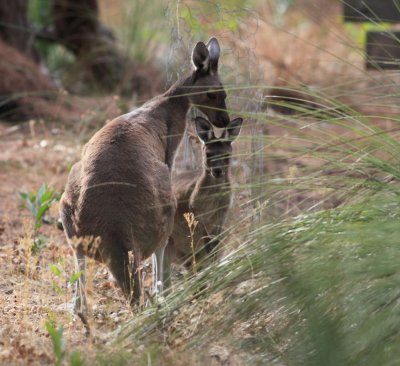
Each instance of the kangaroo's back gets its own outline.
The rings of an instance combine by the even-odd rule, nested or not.
[[[115,120],[105,127],[88,145],[81,163],[82,174],[81,191],[77,206],[77,225],[80,229],[79,235],[101,235],[106,232],[117,231],[122,235],[129,235],[141,243],[141,255],[145,257],[149,256],[165,238],[165,233],[171,229],[172,222],[164,219],[170,217],[174,210],[174,206],[168,166],[164,163],[165,153],[161,144],[155,144],[153,132],[144,127],[149,117],[145,115],[137,117],[133,121],[126,117],[121,117]],[[125,250],[133,250],[133,241],[124,242]]]

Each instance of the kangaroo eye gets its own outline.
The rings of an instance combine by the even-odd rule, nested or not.
[[[216,97],[217,97],[215,93],[209,93],[211,92],[207,93],[207,97],[210,99],[216,99]]]

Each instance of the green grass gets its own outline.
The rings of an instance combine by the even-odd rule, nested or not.
[[[228,255],[224,261],[177,285],[174,291],[159,308],[148,308],[128,325],[128,342],[144,341],[163,334],[168,345],[179,338],[185,339],[186,348],[193,349],[218,343],[228,343],[238,354],[245,353],[249,362],[256,363],[267,359],[288,364],[321,365],[396,364],[400,356],[398,330],[400,318],[399,303],[399,277],[398,260],[400,248],[398,244],[400,211],[399,198],[400,186],[391,182],[374,186],[361,184],[361,191],[339,207],[272,222],[266,220],[244,232],[234,233],[242,238],[242,244]],[[249,335],[243,339],[239,330],[250,326]],[[242,294],[238,290],[244,283],[247,287]],[[222,301],[214,303],[214,297],[220,297]]]
[[[257,120],[256,126],[280,126],[283,130],[279,136],[243,134],[238,140],[248,148],[238,151],[237,159],[243,162],[261,164],[267,170],[235,187],[236,192],[251,191],[250,199],[242,203],[243,213],[232,220],[226,241],[229,251],[221,262],[175,284],[174,290],[161,304],[149,307],[135,316],[117,336],[117,342],[131,346],[159,342],[166,347],[181,345],[183,354],[204,350],[197,360],[200,364],[206,362],[208,353],[213,346],[222,344],[246,364],[329,365],[394,365],[400,360],[398,329],[400,320],[398,259],[399,254],[400,184],[400,147],[396,125],[399,119],[392,115],[381,115],[379,119],[387,119],[391,124],[388,133],[374,114],[363,113],[324,92],[310,93],[300,88],[307,98],[312,98],[319,106],[318,110],[285,101],[285,105],[297,111],[293,116],[273,116],[243,112],[245,117]],[[268,159],[284,158],[285,162],[280,170],[268,173]],[[246,99],[246,89],[252,94],[260,86],[240,89]],[[298,163],[303,157],[318,164]],[[278,155],[269,158],[269,151],[280,151]],[[255,139],[259,148],[249,152]],[[376,94],[384,91],[387,86],[382,84]],[[381,102],[373,95],[371,101]],[[248,133],[253,129],[248,121]],[[232,87],[231,94],[239,92]]]
[[[142,0],[136,1],[123,1],[121,6],[122,18],[122,22],[115,29],[116,34],[127,57],[131,57],[134,61],[143,62],[154,61],[154,55],[157,54],[159,46],[167,42],[169,34],[165,33],[164,31],[168,24],[168,19],[165,15],[168,6],[168,2],[164,1],[151,2]]]
[[[174,349],[176,360],[188,358],[202,364],[209,362],[209,353],[215,345],[223,347],[247,364],[311,365],[397,365],[400,359],[399,312],[400,287],[399,254],[400,184],[400,155],[398,105],[398,85],[386,74],[379,72],[375,74],[362,73],[345,82],[332,80],[329,86],[315,88],[289,84],[280,88],[260,82],[250,57],[245,59],[245,68],[238,71],[235,56],[224,60],[223,71],[233,116],[243,115],[247,125],[238,142],[237,160],[249,168],[249,175],[236,181],[235,194],[247,192],[246,200],[235,200],[235,209],[241,208],[240,214],[232,218],[224,240],[228,249],[222,260],[195,274],[176,281],[173,291],[160,303],[147,306],[114,334],[115,345],[135,354],[141,350],[143,364],[166,361],[165,349]],[[205,8],[170,7],[168,14],[180,35],[192,34],[205,38],[213,30],[225,26],[232,32],[240,32],[235,11],[225,19],[217,6],[207,3]],[[131,19],[126,24],[126,44],[136,48],[130,50],[138,60],[148,60],[147,42],[159,42],[159,36],[148,31],[150,17],[159,12],[151,3],[136,2]],[[271,114],[266,110],[263,95],[273,88],[285,92],[299,92],[300,98],[268,99],[269,107],[286,107],[294,112],[290,115]],[[197,16],[208,9],[213,12],[214,23],[206,24]],[[350,28],[349,38],[358,41],[363,37],[364,28]],[[336,61],[359,73],[359,66],[339,57]],[[365,98],[356,104],[348,101],[360,94]],[[146,16],[142,16],[136,7],[142,5]],[[271,164],[280,161],[281,165],[271,170]]]
[[[280,91],[298,91],[302,97],[289,100],[269,99],[269,107],[283,106],[292,110],[293,114],[284,116],[267,112],[259,96],[276,87],[246,77],[246,70],[238,72],[231,66],[224,66],[224,76],[233,116],[242,115],[247,121],[247,130],[239,139],[238,161],[249,166],[250,176],[237,182],[236,193],[249,192],[247,201],[235,201],[235,206],[241,205],[242,213],[233,217],[225,243],[229,249],[222,261],[175,283],[174,290],[162,303],[147,307],[115,334],[115,343],[135,349],[140,343],[149,346],[154,342],[175,349],[178,355],[195,355],[198,364],[209,362],[209,353],[215,345],[223,346],[247,364],[310,365],[396,365],[400,359],[400,337],[399,284],[400,155],[398,106],[398,87],[389,74],[360,72],[360,68],[339,57],[338,63],[346,64],[358,76],[344,82],[335,80],[327,87],[310,88],[306,86],[289,84]],[[271,163],[281,160],[281,167],[269,172]],[[360,39],[366,27],[348,36]],[[347,102],[358,95],[365,97],[360,103]],[[197,9],[182,14],[191,21]],[[278,128],[280,133],[260,133]]]

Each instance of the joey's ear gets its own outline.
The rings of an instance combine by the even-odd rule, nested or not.
[[[226,128],[224,132],[223,137],[228,139],[232,142],[236,139],[240,132],[243,120],[243,119],[239,117],[231,121]]]
[[[209,67],[209,51],[205,44],[202,42],[198,42],[194,48],[192,52],[192,62],[196,70],[200,71],[207,71]]]
[[[215,138],[214,133],[212,125],[207,119],[200,117],[196,117],[195,120],[196,131],[199,138],[203,143],[206,143]]]
[[[218,40],[214,37],[213,37],[207,42],[207,46],[209,53],[209,59],[210,67],[212,71],[217,72],[218,70],[218,63],[220,55],[220,48]]]

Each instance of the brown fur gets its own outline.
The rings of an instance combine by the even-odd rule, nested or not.
[[[106,125],[94,135],[84,148],[81,161],[75,164],[70,174],[61,203],[61,218],[68,240],[76,251],[78,264],[84,261],[84,255],[90,256],[106,264],[132,304],[138,301],[141,293],[140,277],[138,271],[140,260],[148,257],[164,247],[172,230],[176,205],[171,186],[170,172],[175,152],[185,130],[187,112],[191,104],[201,105],[200,109],[220,126],[225,126],[230,120],[225,110],[225,94],[215,69],[212,68],[211,57],[219,57],[219,52],[213,55],[202,42],[198,42],[193,52],[193,58],[196,69],[187,77],[180,80],[164,94],[154,98],[135,111],[121,116]],[[83,286],[84,278],[80,283],[81,299],[77,300],[76,307],[86,313]],[[206,93],[211,88],[218,88],[213,98],[209,98]],[[133,263],[129,264],[129,251],[133,252]],[[209,41],[215,47],[219,43],[214,39]]]
[[[175,216],[174,230],[171,235],[168,247],[168,253],[173,261],[190,265],[193,258],[193,252],[190,241],[193,240],[196,264],[201,266],[203,259],[213,252],[219,241],[219,236],[223,232],[227,214],[231,203],[231,184],[229,170],[230,160],[232,151],[230,139],[234,139],[238,135],[242,121],[238,119],[231,122],[238,124],[229,139],[229,124],[221,139],[215,139],[210,123],[208,130],[203,118],[197,117],[195,126],[199,125],[198,121],[203,119],[204,130],[197,128],[199,136],[203,141],[203,170],[200,174],[196,172],[184,172],[173,179],[173,191],[178,204]],[[183,215],[188,212],[192,212],[198,223],[191,239],[188,223]]]

